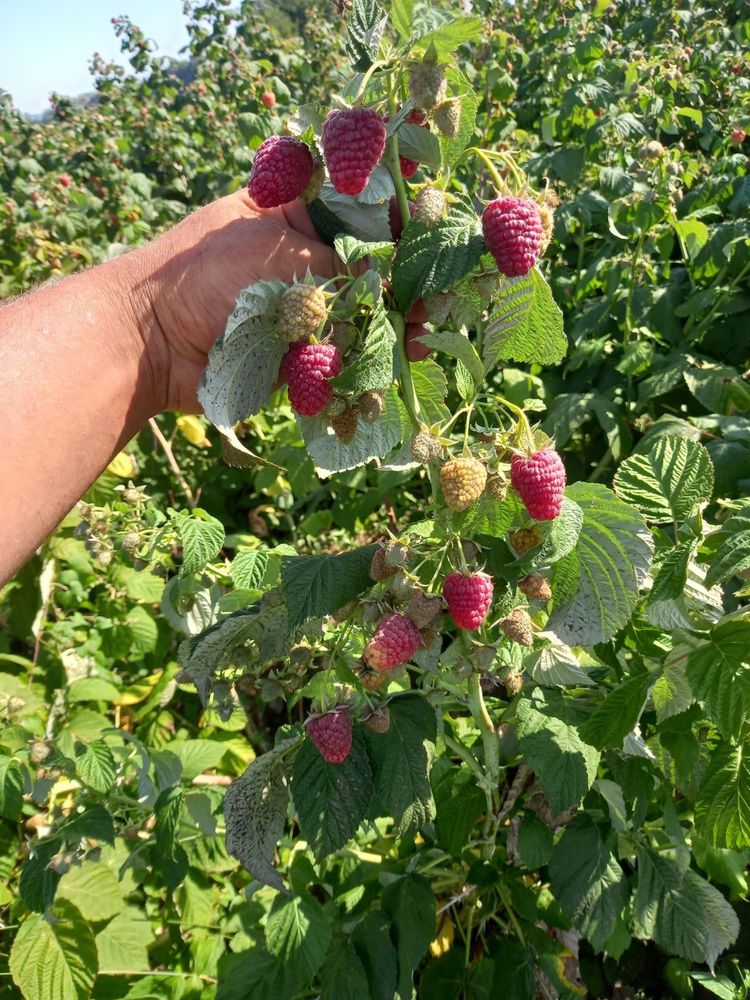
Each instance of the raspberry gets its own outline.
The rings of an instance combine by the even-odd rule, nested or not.
[[[446,101],[438,105],[433,112],[433,119],[438,129],[444,137],[452,139],[457,137],[460,129],[461,115],[461,102],[457,99]]]
[[[409,92],[417,108],[429,111],[437,105],[443,102],[447,92],[447,80],[444,68],[436,63],[426,60],[413,66],[409,79]]]
[[[307,734],[327,762],[331,764],[340,764],[347,758],[351,750],[352,742],[352,725],[351,716],[347,710],[330,712],[318,717],[310,719],[307,724]]]
[[[542,535],[538,527],[534,526],[533,527],[519,530],[509,534],[509,541],[512,548],[516,555],[520,557],[539,545],[542,540]]]
[[[448,610],[456,625],[460,628],[471,630],[478,628],[485,620],[492,602],[494,591],[493,579],[487,574],[482,572],[469,575],[454,571],[445,578],[443,586],[443,595],[448,606]]]
[[[325,408],[324,412],[325,416],[332,420],[334,418],[338,417],[346,411],[348,407],[346,400],[343,397],[334,395]]]
[[[507,494],[507,482],[500,476],[494,475],[488,479],[485,491],[488,496],[495,501],[500,502],[504,500]]]
[[[511,461],[511,481],[514,488],[518,493],[530,516],[540,521],[553,520],[560,514],[566,481],[566,473],[561,457],[552,449],[543,449],[528,457],[514,456]]]
[[[371,174],[383,155],[386,141],[386,127],[381,117],[370,108],[355,108],[348,110],[333,110],[328,116],[324,124],[322,134],[322,145],[331,181],[336,191],[342,194],[357,195],[365,189]]]
[[[294,200],[300,196],[307,186],[313,173],[313,159],[311,151],[306,144],[294,138],[286,136],[273,136],[263,142],[257,151],[253,163],[251,176],[247,186],[248,193],[258,207],[265,208],[276,207]]]
[[[473,457],[465,456],[447,462],[440,471],[440,481],[447,506],[454,511],[462,512],[466,510],[479,498],[483,491],[487,480],[487,474],[485,466]]]
[[[377,734],[384,734],[388,732],[390,727],[390,713],[387,706],[381,706],[374,711],[366,720],[366,724],[371,731]]]
[[[411,450],[412,457],[416,463],[427,464],[440,456],[441,448],[439,440],[427,431],[420,431],[412,441]]]
[[[384,405],[384,399],[381,393],[371,391],[363,394],[359,399],[357,405],[360,416],[368,423],[374,423],[379,419],[383,411]]]
[[[64,174],[59,177],[59,184],[64,187],[69,187],[72,183],[71,179],[68,175]]]
[[[378,691],[388,684],[389,680],[388,673],[374,670],[365,667],[359,670],[357,674],[359,680],[364,690],[371,692]]]
[[[730,137],[732,144],[739,146],[743,143],[746,137],[746,131],[742,128],[739,127],[732,130]]]
[[[338,440],[345,444],[350,443],[354,438],[356,434],[358,421],[358,415],[356,410],[351,407],[348,407],[339,414],[331,418],[330,423]]]
[[[510,612],[510,614],[499,622],[499,626],[504,633],[515,642],[526,647],[531,647],[533,644],[533,630],[531,620],[528,614],[524,609],[519,607]]]
[[[289,287],[280,296],[278,308],[278,330],[290,342],[306,340],[313,335],[327,316],[326,299],[321,289],[316,286],[300,284]]]
[[[328,344],[307,344],[299,342],[292,344],[284,358],[283,371],[288,384],[288,396],[295,413],[306,416],[318,415],[327,405],[333,394],[333,388],[328,380],[341,372],[341,357],[336,347]]]
[[[274,107],[276,103],[276,98],[274,93],[270,91],[264,91],[261,96],[261,100],[265,107],[270,109]]]
[[[410,599],[405,609],[406,614],[419,629],[427,628],[441,612],[442,604],[441,597],[425,594],[418,590]]]
[[[514,697],[522,691],[524,684],[523,673],[516,671],[510,671],[505,678],[503,682],[507,696],[510,698]]]
[[[384,580],[396,574],[396,567],[388,564],[386,560],[386,554],[383,547],[379,547],[375,552],[372,559],[369,570],[369,575],[372,580],[379,582]]]
[[[415,624],[407,616],[394,613],[383,617],[378,624],[373,636],[365,648],[363,657],[370,667],[377,670],[385,671],[409,661],[421,644],[421,635]]]
[[[428,186],[422,189],[415,200],[414,218],[429,228],[433,227],[444,217],[446,209],[446,199],[443,191],[435,187]]]
[[[540,255],[543,232],[542,222],[537,204],[532,200],[510,197],[503,197],[493,201],[485,208],[482,218],[484,239],[501,273],[508,277],[516,277],[526,275],[536,263]]]
[[[549,601],[552,595],[550,584],[544,577],[535,574],[531,574],[520,581],[518,585],[520,590],[528,597],[545,603]]]

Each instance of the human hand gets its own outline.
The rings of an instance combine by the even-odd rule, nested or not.
[[[267,279],[287,281],[304,276],[307,270],[326,279],[340,271],[340,263],[332,249],[320,241],[304,205],[298,202],[272,209],[258,209],[244,190],[217,200],[194,213],[143,250],[143,289],[150,302],[155,322],[148,346],[154,396],[154,410],[198,411],[197,387],[211,347],[220,334],[241,290],[256,281]],[[410,313],[407,331],[407,354],[413,361],[424,357],[429,350],[415,340],[424,333],[425,309],[418,303]]]

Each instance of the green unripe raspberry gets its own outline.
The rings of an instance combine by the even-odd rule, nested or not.
[[[427,186],[420,191],[415,201],[414,218],[428,227],[436,225],[445,215],[446,207],[446,198],[444,192],[437,187]]]

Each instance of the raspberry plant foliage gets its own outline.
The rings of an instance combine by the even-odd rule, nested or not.
[[[346,263],[339,284],[301,273],[292,287],[318,287],[331,318],[310,336],[341,351],[343,366],[323,413],[297,419],[275,382],[288,345],[276,323],[285,285],[259,285],[245,292],[206,389],[234,382],[217,407],[228,459],[249,471],[222,468],[201,420],[161,417],[189,481],[206,487],[197,506],[174,512],[176,483],[155,467],[150,444],[134,445],[140,484],[114,493],[107,479],[44,551],[40,591],[54,581],[33,685],[9,658],[3,668],[2,849],[17,896],[9,905],[10,973],[23,993],[39,1000],[35,973],[53,955],[76,972],[79,990],[173,996],[312,996],[411,996],[413,975],[421,996],[621,996],[619,982],[647,997],[741,995],[746,941],[748,530],[746,451],[746,152],[730,138],[742,115],[744,23],[725,10],[645,4],[504,7],[489,27],[421,7],[354,5],[347,12],[349,59],[330,52],[330,18],[309,19],[306,46],[274,43],[272,80],[265,29],[256,23],[225,34],[223,68],[211,61],[230,14],[210,2],[195,12],[194,53],[202,72],[185,96],[155,59],[151,91],[101,70],[104,103],[87,115],[58,102],[54,134],[70,146],[66,157],[19,117],[4,129],[5,259],[14,261],[25,239],[38,249],[0,277],[11,290],[73,266],[82,245],[100,260],[111,241],[132,242],[210,196],[248,181],[252,148],[286,127],[314,153],[316,185],[324,171],[318,128],[333,108],[356,102],[347,81],[400,49],[403,77],[424,56],[446,68],[446,100],[422,119],[402,101],[392,117],[409,202],[427,188],[446,194],[433,235],[408,222],[396,243],[386,189],[395,190],[390,149],[355,200],[327,185],[311,211]],[[513,196],[535,199],[549,248],[532,271],[506,284],[488,252],[461,278],[485,205],[506,195],[482,156],[466,153],[445,172],[440,159],[447,140],[481,146]],[[553,446],[563,459],[569,485],[557,518],[534,522],[512,485],[512,460]],[[441,594],[450,574],[492,576],[495,591],[484,625],[462,637]],[[422,643],[406,664],[376,672],[360,658],[382,620],[395,613],[412,619]],[[414,423],[400,365],[401,318],[413,294],[429,303],[432,357],[409,368],[418,407]],[[444,505],[439,470],[469,456],[487,471],[485,490],[462,512]],[[346,710],[352,720],[351,752],[339,764],[326,761],[308,735],[310,720]],[[2,601],[12,655],[19,654],[32,580],[22,575]],[[181,658],[208,705],[202,713],[188,678],[169,657],[175,635],[186,637]],[[361,99],[386,119],[377,66]],[[341,443],[335,426],[356,412],[356,436]],[[461,113],[455,137],[441,125],[444,104]],[[257,64],[247,63],[242,38],[260,38]],[[38,682],[42,669],[57,679],[58,703]],[[564,314],[568,352],[563,359],[556,302]],[[141,143],[133,140],[143,104],[149,114]],[[269,86],[279,97],[273,114],[261,109]],[[149,61],[132,34],[139,75]],[[172,114],[158,106],[163,94],[175,94]],[[389,572],[372,579],[376,555]],[[312,98],[319,110],[289,108]]]

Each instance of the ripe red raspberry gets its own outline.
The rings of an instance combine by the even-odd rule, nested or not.
[[[72,183],[71,179],[68,175],[64,174],[59,177],[59,184],[64,187],[69,187]]]
[[[372,669],[385,671],[410,660],[421,644],[421,635],[416,625],[405,615],[393,613],[381,619],[372,638],[364,649],[363,658]]]
[[[341,357],[337,348],[329,344],[294,342],[284,358],[283,372],[288,384],[288,396],[293,409],[300,415],[314,416],[320,413],[329,402],[333,394],[333,388],[328,380],[341,372]]]
[[[493,201],[485,208],[482,218],[482,224],[485,241],[496,262],[499,271],[508,277],[525,276],[533,267],[539,258],[543,234],[543,227],[538,207],[534,201],[512,197],[503,197]]]
[[[247,186],[248,193],[258,207],[265,208],[276,207],[294,200],[300,196],[307,187],[313,173],[313,158],[309,147],[299,140],[288,136],[273,136],[263,142],[257,151],[253,162],[252,173]]]
[[[492,602],[494,591],[493,579],[487,574],[482,572],[470,575],[454,572],[446,577],[443,586],[443,595],[448,606],[448,610],[456,625],[460,628],[471,630],[478,628],[485,620]]]
[[[738,127],[738,128],[733,129],[730,136],[732,144],[739,146],[743,143],[746,137],[746,131],[742,128]]]
[[[376,112],[368,108],[355,108],[347,110],[333,110],[328,116],[324,124],[322,134],[322,146],[331,181],[337,192],[349,195],[357,195],[365,189],[371,174],[383,155],[387,136],[385,124]]]
[[[264,91],[260,98],[262,102],[266,108],[270,109],[274,107],[276,103],[276,99],[275,94],[271,91]]]
[[[561,457],[552,449],[543,449],[527,457],[514,456],[511,461],[511,484],[519,495],[530,516],[539,521],[553,520],[560,514],[566,481],[566,473]]]
[[[307,724],[307,734],[327,762],[333,764],[340,764],[347,758],[351,750],[352,742],[352,725],[351,716],[347,710],[330,712],[318,717],[310,719]]]

